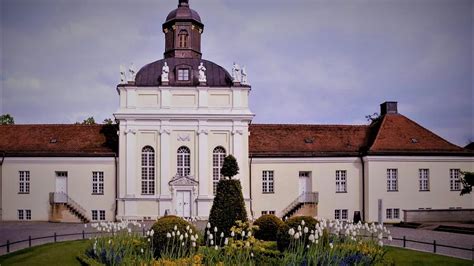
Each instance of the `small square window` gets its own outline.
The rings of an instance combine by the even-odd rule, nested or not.
[[[189,69],[178,69],[178,81],[188,81],[189,79]]]

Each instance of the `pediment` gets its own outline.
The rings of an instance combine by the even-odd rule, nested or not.
[[[198,181],[195,180],[194,177],[190,176],[175,176],[169,183],[169,185],[174,186],[196,186],[199,184]]]

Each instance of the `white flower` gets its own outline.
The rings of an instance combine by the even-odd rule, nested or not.
[[[250,246],[250,244],[247,240],[245,245],[247,246],[245,247],[248,247]]]
[[[211,224],[208,222],[206,227],[209,228],[211,227]]]
[[[206,234],[209,235],[210,235],[210,231],[206,230]]]
[[[215,250],[218,250],[218,246],[216,244],[215,246]]]
[[[212,239],[210,242],[211,247],[213,244],[214,246],[214,241]]]
[[[152,229],[150,233],[150,236],[153,236],[154,234],[154,230]]]
[[[131,233],[131,228],[128,228],[128,233]]]
[[[318,244],[318,240],[315,240],[315,243]]]
[[[305,234],[308,233],[309,229],[306,227],[304,227],[304,232]]]
[[[181,242],[183,239],[183,235],[181,235],[179,239]]]
[[[331,243],[329,244],[331,249],[333,249],[333,243]]]
[[[390,241],[392,241],[392,236],[390,234],[388,237],[389,242]]]
[[[144,253],[143,247],[141,250],[141,253]]]
[[[309,245],[306,245],[306,248],[309,249]]]
[[[217,227],[214,227],[214,232],[217,232],[218,231]]]
[[[254,257],[253,251],[251,254],[251,257]]]
[[[196,247],[196,243],[194,242],[192,242],[192,246],[195,247]]]
[[[185,233],[185,238],[188,238],[188,233]]]
[[[87,224],[84,224],[84,228],[87,228]]]
[[[232,230],[231,235],[232,238],[233,236],[234,238],[235,234]]]
[[[250,230],[247,235],[247,237],[251,237],[252,234]]]
[[[187,232],[188,231],[190,230],[190,226],[188,224],[186,227]]]
[[[210,241],[211,240],[213,239],[213,235],[211,233],[209,236]]]
[[[178,230],[177,229],[177,225],[174,226],[174,231]]]
[[[290,236],[293,236],[295,234],[295,230],[292,228],[290,228],[288,233],[289,233]]]
[[[190,240],[192,241],[196,241],[196,240],[193,235],[191,235]]]
[[[111,238],[110,240],[109,238],[108,244],[111,244],[112,242]]]
[[[195,239],[197,240],[199,236],[197,235],[199,234],[195,234]]]
[[[181,246],[185,246],[183,245],[186,243],[182,242]]]
[[[228,243],[228,238],[225,238],[224,245],[227,245]]]
[[[193,232],[193,230],[191,229],[189,229],[189,233],[192,234]]]
[[[173,230],[172,234],[173,238],[175,236],[175,232]]]
[[[245,231],[242,231],[241,236],[244,237],[245,237]]]
[[[312,233],[309,237],[310,242],[311,241],[314,241],[315,239],[315,237]]]
[[[294,238],[297,239],[299,239],[300,235],[298,231],[297,233],[294,234]]]
[[[299,230],[297,231],[300,231],[302,230],[302,228],[299,224],[297,229]]]
[[[223,238],[224,237],[224,233],[222,232],[221,231],[220,238]]]
[[[305,225],[305,221],[303,219],[301,222],[302,227],[303,226]]]
[[[383,243],[380,239],[380,241],[378,241],[378,245],[381,247],[383,247]]]
[[[150,242],[150,238],[148,238],[147,241]]]
[[[180,236],[181,235],[180,231],[177,231],[177,236]]]
[[[383,234],[381,233],[378,234],[378,238],[380,241],[383,237]]]

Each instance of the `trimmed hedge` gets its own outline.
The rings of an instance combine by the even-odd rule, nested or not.
[[[182,233],[186,232],[186,228],[188,225],[194,234],[199,233],[199,239],[202,239],[201,235],[197,229],[190,223],[181,218],[176,216],[171,215],[169,216],[165,216],[159,219],[155,222],[151,228],[154,230],[153,241],[154,250],[154,254],[155,258],[159,258],[161,251],[165,249],[167,244],[170,244],[166,236],[167,233],[171,233],[176,225],[178,230]]]
[[[277,239],[277,234],[278,230],[284,223],[281,219],[276,216],[272,214],[267,214],[269,215],[263,215],[256,220],[252,225],[256,225],[260,228],[255,232],[255,238],[266,241],[276,241]]]
[[[247,222],[247,214],[243,197],[241,185],[239,180],[231,180],[221,179],[218,183],[216,193],[210,213],[209,222],[211,224],[212,228],[217,227],[219,232],[223,232],[227,237],[231,234],[230,230],[237,220],[244,222]]]
[[[278,230],[277,237],[277,243],[279,251],[283,251],[288,248],[290,241],[289,228],[293,228],[296,232],[299,225],[301,225],[301,221],[305,220],[305,225],[302,230],[306,227],[308,227],[309,232],[315,229],[316,224],[318,223],[317,220],[312,217],[308,216],[297,216],[287,219],[285,222]],[[306,241],[307,243],[310,232],[304,236]]]

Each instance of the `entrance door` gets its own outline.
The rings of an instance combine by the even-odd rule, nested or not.
[[[307,192],[311,192],[312,191],[311,186],[311,172],[300,172],[299,175],[299,191],[300,195]]]
[[[177,191],[177,215],[181,217],[191,217],[191,192],[189,191]]]
[[[67,172],[56,172],[56,192],[58,193],[62,193],[67,194]]]

